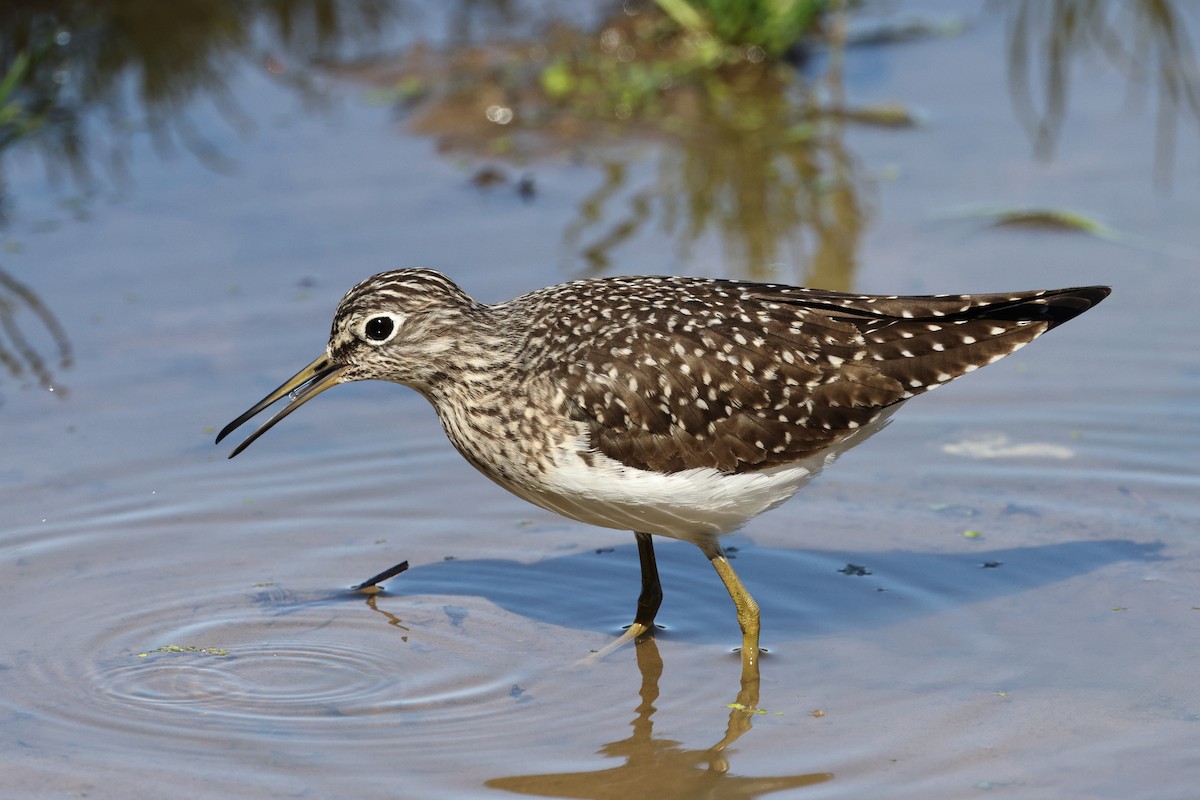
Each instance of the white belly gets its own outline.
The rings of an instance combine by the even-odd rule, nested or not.
[[[573,440],[560,448],[556,467],[541,475],[538,487],[501,482],[507,489],[538,506],[576,520],[597,526],[656,534],[700,544],[714,542],[718,536],[739,529],[745,522],[787,500],[841,453],[883,428],[896,406],[890,407],[869,425],[862,427],[831,449],[807,459],[764,470],[731,475],[707,467],[663,474],[628,467],[596,451],[590,452],[590,466],[577,454],[587,443]]]

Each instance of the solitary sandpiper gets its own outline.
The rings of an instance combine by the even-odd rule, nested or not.
[[[479,472],[535,505],[585,523],[635,532],[643,582],[634,621],[622,640],[650,631],[662,597],[651,536],[660,535],[695,543],[713,564],[735,604],[743,637],[742,664],[756,665],[759,649],[759,607],[733,571],[719,538],[787,499],[845,450],[876,432],[903,402],[1004,357],[1103,300],[1111,290],[1102,286],[996,294],[913,296],[868,296],[761,283],[678,277],[626,277],[571,281],[492,306],[475,301],[443,274],[423,268],[381,272],[349,290],[335,312],[327,351],[220,431],[217,441],[278,400],[291,395],[289,403],[231,452],[232,458],[279,421],[330,386],[376,378],[411,386],[431,401],[452,444]]]

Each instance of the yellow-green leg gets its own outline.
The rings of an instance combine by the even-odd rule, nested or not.
[[[738,620],[743,636],[741,654],[744,667],[756,667],[759,655],[759,643],[760,621],[758,605],[739,579],[719,545],[714,545],[710,547],[702,548],[723,582],[735,605]]]

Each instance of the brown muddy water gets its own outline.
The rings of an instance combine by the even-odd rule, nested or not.
[[[814,49],[798,84],[682,93],[646,119],[603,94],[548,103],[519,66],[552,64],[563,38],[589,37],[620,59],[630,17],[619,5],[583,5],[549,29],[543,4],[280,3],[292,12],[216,12],[221,4],[181,4],[149,39],[88,26],[43,32],[111,69],[108,101],[89,105],[70,61],[52,71],[64,107],[48,126],[4,148],[0,276],[0,508],[0,793],[5,797],[371,798],[582,797],[1195,798],[1200,778],[1200,356],[1197,351],[1200,178],[1192,12],[1163,29],[1150,4],[1095,4],[1128,54],[1083,24],[1067,37],[1044,3],[899,2],[853,12],[845,51]],[[430,407],[413,392],[384,383],[340,387],[293,416],[232,462],[214,432],[321,350],[335,303],[352,283],[384,268],[440,267],[480,299],[494,301],[581,275],[658,273],[748,276],[881,293],[989,291],[1108,283],[1115,292],[1103,305],[1012,357],[914,404],[786,505],[730,537],[738,571],[761,605],[766,648],[758,706],[739,709],[738,631],[728,596],[694,547],[667,542],[658,547],[665,594],[658,640],[580,665],[630,621],[639,582],[633,537],[561,520],[512,498],[473,471],[446,443]],[[371,599],[347,587],[402,559],[412,566]],[[894,22],[932,21],[937,31],[898,37]]]

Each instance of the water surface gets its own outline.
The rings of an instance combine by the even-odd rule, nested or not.
[[[1138,84],[1153,108],[1123,102],[1128,78],[1093,51],[1072,60],[1061,121],[1028,125],[1012,48],[1022,4],[910,3],[900,11],[966,24],[956,34],[846,49],[841,103],[861,107],[898,102],[920,123],[903,129],[851,122],[823,131],[820,150],[784,154],[804,180],[757,201],[770,216],[756,231],[750,165],[777,146],[766,133],[732,136],[715,116],[692,137],[655,126],[546,135],[526,129],[498,150],[485,113],[476,136],[434,92],[420,102],[390,91],[415,70],[436,90],[439,64],[413,65],[413,42],[513,47],[541,31],[538,15],[405,4],[310,42],[271,18],[257,19],[216,70],[223,88],[188,95],[162,133],[136,119],[91,138],[91,181],[48,180],[33,140],[6,150],[3,256],[6,367],[0,373],[5,458],[0,463],[1,746],[5,797],[193,797],[848,797],[1193,798],[1200,775],[1200,700],[1194,658],[1200,639],[1199,359],[1196,354],[1198,167],[1194,120],[1153,113],[1157,83]],[[890,426],[785,505],[731,538],[739,573],[762,607],[766,655],[757,709],[740,710],[736,618],[717,578],[693,547],[668,542],[658,547],[665,597],[658,641],[580,665],[632,616],[639,578],[633,537],[558,519],[505,494],[461,461],[416,393],[385,384],[342,387],[306,407],[232,462],[214,431],[320,352],[334,305],[349,285],[382,268],[436,266],[489,302],[578,275],[636,273],[747,275],[874,292],[961,292],[1107,283],[1116,291],[1103,305],[1010,358],[905,408]],[[1077,210],[1121,233],[1117,241],[1053,227],[997,226],[962,209],[985,207]],[[373,598],[347,587],[402,559],[412,566]],[[609,26],[611,9],[588,7],[573,25],[594,37]],[[703,132],[723,150],[752,137],[765,149],[717,163]],[[1045,97],[1037,51],[1026,85],[1036,111]],[[819,51],[803,69],[818,83],[829,64]],[[844,212],[854,224],[814,223]]]

